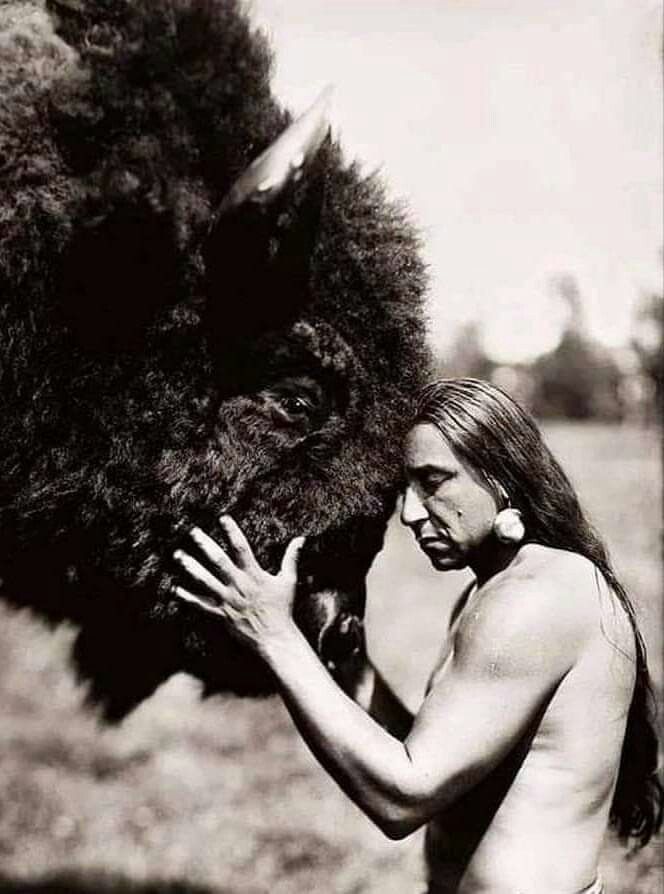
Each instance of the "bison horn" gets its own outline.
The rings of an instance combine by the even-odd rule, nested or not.
[[[261,205],[266,205],[279,195],[287,184],[301,176],[304,165],[316,152],[322,143],[329,129],[328,114],[333,87],[328,86],[322,92],[312,106],[292,123],[286,129],[273,143],[250,164],[234,183],[224,198],[218,210],[218,216],[223,215],[248,201]]]

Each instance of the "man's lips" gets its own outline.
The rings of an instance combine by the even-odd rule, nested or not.
[[[440,537],[436,538],[425,538],[418,540],[418,544],[423,551],[429,551],[436,552],[442,549],[448,549],[450,545],[450,541],[445,538]]]

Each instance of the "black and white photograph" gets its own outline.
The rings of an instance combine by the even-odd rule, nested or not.
[[[658,0],[121,0],[0,0],[0,894],[659,894],[664,884],[664,613],[662,416],[664,379],[664,198],[663,7]]]

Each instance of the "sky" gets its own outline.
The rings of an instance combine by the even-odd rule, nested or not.
[[[296,113],[305,109],[327,83],[335,85],[332,124],[349,158],[359,158],[368,171],[381,170],[393,196],[405,199],[422,234],[430,275],[428,306],[433,347],[443,352],[464,322],[480,322],[488,351],[500,362],[524,360],[555,346],[566,316],[552,283],[563,273],[577,279],[589,332],[609,346],[627,343],[634,308],[643,293],[662,289],[662,187],[661,4],[649,0],[371,0],[251,0],[254,19],[269,33],[277,55],[274,86],[276,96]]]

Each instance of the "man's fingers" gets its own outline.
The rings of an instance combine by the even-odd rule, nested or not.
[[[223,579],[227,581],[232,579],[236,567],[221,546],[216,542],[200,528],[194,526],[188,534],[201,552],[220,573]]]
[[[195,593],[180,585],[174,585],[170,591],[171,595],[188,602],[208,612],[226,620],[232,619],[237,616],[241,606],[240,600],[233,599],[231,591],[229,591],[222,601],[216,601],[209,597]]]
[[[305,537],[299,536],[290,541],[285,550],[281,565],[281,573],[287,573],[295,577],[297,576],[297,566],[300,553],[305,542]]]
[[[173,586],[170,592],[174,596],[220,618],[224,618],[224,614],[223,610],[219,605],[214,603],[210,600],[195,594],[181,586]]]
[[[258,566],[250,545],[238,524],[228,515],[220,516],[220,523],[223,528],[233,553],[233,557],[239,567],[246,570]]]
[[[177,550],[173,556],[174,560],[178,563],[191,580],[195,582],[198,586],[212,595],[213,597],[224,601],[228,599],[229,592],[229,588],[211,572],[200,562],[192,556],[182,550]]]

